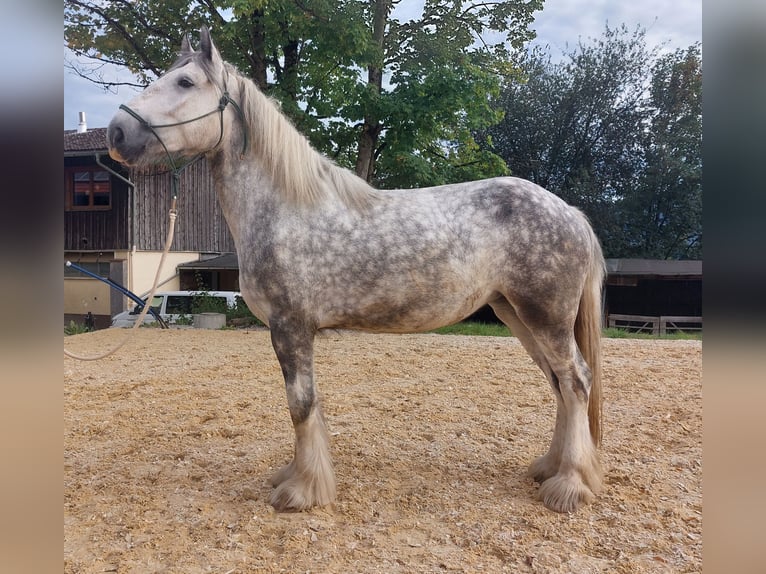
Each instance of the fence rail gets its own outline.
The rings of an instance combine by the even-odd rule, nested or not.
[[[693,331],[702,331],[702,317],[692,316],[649,316],[614,314],[609,314],[608,319],[608,326],[634,332],[648,332],[654,335],[664,335],[668,333],[680,331],[688,332]]]

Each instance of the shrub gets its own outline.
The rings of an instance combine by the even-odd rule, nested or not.
[[[238,326],[236,327],[263,326],[262,322],[256,318],[247,306],[244,300],[241,296],[236,296],[236,306],[226,310],[227,321],[227,325]]]
[[[70,320],[69,324],[64,327],[64,333],[66,336],[80,334],[92,331],[88,327],[83,324],[77,323],[73,320]]]

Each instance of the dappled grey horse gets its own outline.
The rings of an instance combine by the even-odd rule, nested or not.
[[[283,371],[295,438],[294,458],[272,478],[271,505],[280,510],[298,510],[331,503],[337,495],[328,437],[314,381],[313,341],[318,330],[342,328],[395,333],[424,331],[459,321],[487,303],[518,338],[550,382],[558,405],[550,450],[531,464],[530,473],[540,483],[539,496],[552,511],[569,512],[592,500],[602,483],[597,451],[601,433],[600,348],[601,302],[604,262],[599,242],[582,213],[532,182],[508,177],[414,190],[379,191],[316,152],[281,113],[278,106],[222,58],[204,27],[197,52],[186,38],[172,68],[116,113],[107,130],[111,157],[128,165],[175,164],[204,154],[212,169],[216,192],[236,245],[240,268],[240,287],[249,309],[270,328],[273,346]]]

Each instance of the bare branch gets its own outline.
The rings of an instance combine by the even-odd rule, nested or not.
[[[106,65],[104,62],[96,65],[90,69],[86,70],[81,63],[71,60],[65,60],[64,66],[78,76],[104,88],[105,91],[116,93],[115,87],[124,86],[139,88],[144,88],[147,84],[127,81],[114,81],[106,80],[100,69]]]

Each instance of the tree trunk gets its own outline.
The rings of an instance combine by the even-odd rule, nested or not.
[[[280,15],[278,23],[281,39],[281,46],[283,57],[283,65],[279,65],[279,59],[276,54],[274,55],[275,65],[275,72],[279,89],[289,100],[291,104],[297,105],[298,95],[298,72],[300,56],[300,41],[294,37],[294,32],[288,15]]]
[[[252,55],[250,59],[251,63],[251,77],[261,91],[267,90],[267,67],[264,16],[264,9],[256,9],[251,13],[250,18],[251,23],[250,32],[251,45]]]
[[[368,66],[368,86],[375,95],[380,95],[382,91],[382,82],[384,59],[385,28],[392,5],[392,0],[374,0],[373,25],[373,41],[378,50],[378,58]],[[357,175],[369,182],[372,180],[376,158],[375,151],[380,134],[383,128],[374,110],[368,109],[365,115],[362,131],[359,140],[356,168]]]
[[[284,58],[284,64],[281,68],[277,67],[279,83],[279,90],[285,97],[282,98],[283,110],[293,122],[298,123],[303,114],[298,105],[298,85],[299,81],[298,72],[300,61],[300,56],[299,51],[300,45],[299,41],[290,39],[289,30],[287,23],[283,23],[282,27],[285,40],[282,46]]]
[[[359,140],[356,167],[356,174],[360,177],[364,179],[369,183],[372,179],[374,171],[375,157],[375,149],[382,127],[377,121],[373,125],[369,119],[365,120]]]

